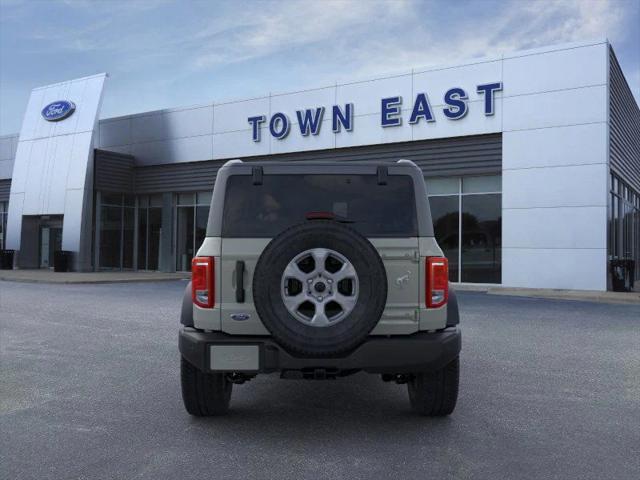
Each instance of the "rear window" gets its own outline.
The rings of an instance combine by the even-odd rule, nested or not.
[[[262,185],[253,185],[252,177],[245,175],[231,175],[227,182],[222,233],[224,237],[273,237],[290,226],[307,221],[310,212],[324,212],[355,229],[367,237],[417,237],[417,224],[415,200],[412,178],[407,175],[388,175],[386,185],[378,185],[377,175],[264,175]]]

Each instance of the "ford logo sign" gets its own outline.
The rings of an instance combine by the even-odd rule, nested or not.
[[[245,321],[249,319],[250,317],[250,315],[246,313],[234,313],[230,315],[231,318],[236,321]]]
[[[44,107],[41,113],[42,116],[45,120],[53,122],[62,120],[72,115],[75,110],[76,106],[73,102],[65,100],[61,100],[59,101],[53,102]]]

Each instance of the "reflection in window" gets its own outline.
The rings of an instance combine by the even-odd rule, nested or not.
[[[100,212],[100,223],[99,268],[114,269],[133,269],[135,210],[130,201],[130,196],[120,194],[102,193],[99,206]]]
[[[449,263],[451,281],[457,281],[477,283],[501,283],[501,277],[501,180],[501,176],[477,176],[473,177],[426,179],[435,236]]]
[[[449,280],[455,282],[459,281],[458,274],[459,246],[459,198],[456,194],[455,196],[435,196],[430,198],[431,213],[434,227],[434,232],[439,245],[449,262]]]
[[[160,257],[161,248],[162,216],[162,195],[145,195],[138,198],[138,251],[137,268],[143,270],[159,270],[161,266]]]
[[[211,192],[199,192],[195,193],[182,193],[177,196],[176,217],[176,269],[179,271],[187,271],[191,269],[191,261],[206,236],[206,230],[211,198]]]
[[[465,195],[462,199],[462,216],[461,281],[476,283],[501,283],[501,194],[488,194],[486,195]]]
[[[640,194],[614,174],[612,172],[610,179],[609,224],[609,259],[633,261],[635,272],[634,276],[636,280],[640,277]]]

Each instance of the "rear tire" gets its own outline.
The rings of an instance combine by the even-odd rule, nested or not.
[[[457,401],[459,385],[459,357],[456,357],[454,360],[441,369],[434,372],[423,372],[414,374],[412,379],[408,383],[408,390],[410,402],[412,409],[421,415],[434,417],[439,416],[445,416],[450,414],[454,411]]]
[[[223,373],[205,373],[199,370],[188,362],[184,357],[181,357],[181,379],[182,395],[185,408],[189,414],[196,416],[212,416],[225,414],[228,411],[233,385]]]

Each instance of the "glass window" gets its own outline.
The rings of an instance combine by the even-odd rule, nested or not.
[[[432,178],[426,179],[426,183],[427,191],[429,195],[453,194],[459,194],[459,187],[460,179],[457,177],[453,178]]]
[[[134,267],[133,262],[134,242],[135,222],[135,208],[125,207],[123,209],[123,241],[122,264],[122,268],[127,269],[131,269]]]
[[[453,282],[458,282],[459,242],[459,195],[453,196],[438,196],[430,197],[430,208],[433,221],[435,237],[439,245],[449,262],[449,280]]]
[[[99,262],[100,268],[121,268],[120,260],[121,250],[122,207],[117,206],[101,205],[100,228],[100,241]]]
[[[8,206],[8,202],[0,202],[0,250],[5,249],[6,235],[7,226]]]
[[[148,223],[148,208],[139,208],[138,213],[138,228],[137,263],[137,269],[146,269],[147,257],[147,245],[148,237],[147,239]],[[139,198],[139,204],[143,204],[140,200]]]
[[[478,176],[476,177],[464,177],[462,181],[462,193],[494,193],[501,192],[501,176]]]
[[[273,237],[288,227],[305,221],[307,214],[314,212],[325,212],[346,223],[367,237],[406,237],[417,236],[417,219],[412,178],[406,175],[390,175],[386,185],[379,185],[376,175],[266,175],[261,185],[253,185],[252,177],[247,175],[232,175],[227,182],[223,229],[223,237],[241,237],[268,238]]]
[[[159,270],[161,266],[160,260],[161,246],[162,218],[162,208],[153,207],[148,209],[148,240],[147,263],[146,269],[151,270]]]
[[[501,283],[501,193],[501,176],[486,176],[482,176],[426,179],[435,236],[438,243],[449,261],[450,281],[457,281],[475,283]],[[450,191],[453,195],[443,195]],[[456,186],[461,186],[461,193]]]
[[[154,195],[151,195],[149,199],[149,205],[153,207],[162,207],[163,202],[162,201],[162,195],[158,194]]]
[[[197,195],[197,204],[200,205],[210,205],[212,196],[212,192],[211,191],[207,191],[205,192],[198,192]]]
[[[181,271],[188,271],[191,267],[191,261],[206,236],[206,229],[211,199],[211,192],[203,192],[181,193],[177,195],[176,220],[176,270]],[[157,208],[158,212],[155,224],[150,224],[156,239],[157,252],[153,252],[153,263],[158,269],[159,261],[157,254],[160,250],[159,244],[161,236],[161,209]],[[161,205],[161,196],[157,196],[156,201]]]
[[[187,207],[177,207],[177,220],[176,239],[177,237],[176,252],[177,270],[182,271],[188,271],[191,267],[191,261],[194,255],[194,217],[195,207],[191,206]]]
[[[116,269],[129,269],[133,268],[135,220],[134,196],[129,195],[101,192],[100,199],[100,222],[99,268]],[[129,204],[133,206],[124,206]]]
[[[121,206],[122,204],[122,195],[120,194],[104,193],[104,191],[101,195],[101,201],[102,205],[110,205]]]
[[[490,283],[501,283],[501,195],[497,194],[462,196],[462,216],[461,221],[462,225],[461,244],[461,282]]]
[[[194,194],[192,193],[182,193],[178,194],[178,205],[193,205],[195,204],[194,199]]]

